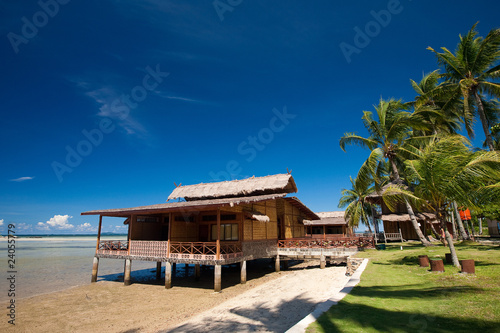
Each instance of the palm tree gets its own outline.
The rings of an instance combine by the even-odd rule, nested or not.
[[[500,29],[491,30],[485,38],[477,37],[476,23],[464,37],[459,36],[460,41],[454,54],[446,48],[442,47],[443,52],[439,53],[429,46],[428,49],[435,53],[438,59],[438,63],[444,67],[445,72],[441,76],[446,80],[432,93],[436,95],[441,95],[445,93],[450,97],[449,101],[453,104],[458,96],[463,97],[463,117],[467,128],[471,125],[471,120],[474,110],[471,111],[470,105],[475,104],[486,138],[486,144],[490,150],[494,150],[494,145],[489,128],[492,125],[486,115],[483,101],[480,95],[488,95],[492,97],[500,97],[500,84],[496,81],[500,76],[500,66],[498,63],[500,59]]]
[[[365,110],[362,119],[365,127],[370,134],[368,138],[362,137],[354,133],[345,133],[340,140],[340,148],[345,151],[346,144],[353,144],[370,149],[373,156],[381,159],[386,158],[390,164],[392,180],[400,183],[402,182],[398,168],[398,164],[402,163],[400,157],[405,154],[412,155],[411,151],[405,149],[404,145],[412,129],[424,129],[429,127],[418,117],[414,117],[407,111],[411,105],[404,103],[400,100],[391,99],[386,101],[381,99],[379,103],[375,108],[378,117],[378,121],[373,118],[373,113]],[[406,207],[413,227],[422,243],[427,246],[431,244],[424,236],[417,222],[413,209],[410,204],[405,198]]]
[[[409,180],[414,184],[414,191],[409,193],[396,187],[390,189],[404,197],[408,195],[420,199],[421,203],[434,212],[442,227],[451,252],[454,265],[458,267],[459,265],[452,239],[446,227],[446,212],[451,202],[455,201],[461,205],[469,207],[476,207],[489,201],[498,194],[498,184],[500,180],[500,152],[490,152],[482,151],[474,152],[470,151],[470,143],[462,136],[454,135],[435,140],[422,150],[420,156],[412,160],[405,161],[406,172]],[[390,201],[396,200],[398,196],[392,196],[383,199]]]
[[[424,74],[420,82],[416,82],[410,79],[410,82],[417,95],[414,102],[410,102],[414,108],[414,116],[419,115],[430,125],[430,131],[414,131],[413,136],[420,136],[435,135],[439,133],[443,133],[454,134],[460,130],[460,117],[457,111],[458,99],[455,104],[449,103],[446,109],[446,98],[439,99],[431,94],[439,85],[439,81],[440,75],[438,69],[432,72]]]
[[[339,201],[338,206],[340,208],[345,208],[345,219],[347,220],[350,227],[358,227],[359,223],[360,222],[368,227],[370,234],[372,231],[370,225],[370,216],[371,216],[375,230],[378,230],[375,226],[376,221],[373,215],[373,206],[366,201],[367,196],[375,192],[375,180],[372,176],[377,173],[375,169],[378,164],[379,156],[377,156],[377,152],[374,152],[363,164],[358,173],[357,177],[355,178],[350,177],[351,185],[351,189],[342,189],[342,196]]]

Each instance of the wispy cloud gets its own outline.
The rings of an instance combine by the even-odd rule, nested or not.
[[[96,115],[103,117],[107,117],[115,120],[117,124],[125,130],[127,134],[142,134],[146,133],[145,128],[136,120],[132,116],[129,109],[129,113],[125,114],[120,111],[124,110],[122,101],[121,101],[123,94],[119,89],[108,86],[102,86],[104,87],[95,88],[88,91],[84,94],[94,100],[99,106],[99,111]],[[84,85],[81,83],[78,85],[87,87],[89,88],[91,84],[85,81]],[[113,105],[119,105],[122,107],[113,107]]]
[[[34,179],[36,177],[19,177],[21,178],[12,179],[9,181],[17,182],[21,182]]]
[[[65,230],[74,228],[74,225],[68,223],[69,219],[73,218],[71,217],[73,216],[65,215],[54,215],[54,216],[44,223],[45,222],[38,222],[37,226],[36,226],[38,230],[48,230],[52,229],[61,230]]]
[[[1,227],[4,223],[4,219],[0,219],[0,225]]]

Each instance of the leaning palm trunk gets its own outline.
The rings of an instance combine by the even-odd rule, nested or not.
[[[456,202],[453,202],[453,207],[455,214],[457,222],[458,227],[459,227],[461,238],[464,240],[469,240],[470,238],[466,232],[458,210],[458,207]]]
[[[406,198],[404,198],[404,201],[413,227],[419,239],[424,246],[431,246],[432,244],[426,239],[421,230],[416,219],[413,209]],[[399,173],[395,162],[391,157],[389,160],[392,168],[393,174],[396,180],[399,181],[400,179]]]
[[[446,221],[444,216],[438,213],[437,216],[439,216],[440,224],[445,233],[445,238],[448,244],[450,251],[452,259],[452,262],[455,267],[460,267],[460,263],[459,263],[455,248],[453,243],[453,239],[450,234],[448,230],[446,225]]]
[[[406,198],[404,200],[412,225],[415,230],[417,234],[417,235],[424,246],[431,246],[432,244],[426,239],[421,230],[416,219],[414,212],[411,206]]]
[[[486,139],[486,143],[490,151],[494,151],[495,150],[491,134],[488,127],[488,122],[485,113],[483,104],[477,91],[474,91],[474,96],[476,100],[477,104],[477,108],[480,118],[484,133],[485,133]]]

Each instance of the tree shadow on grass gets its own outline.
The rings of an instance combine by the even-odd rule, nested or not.
[[[193,321],[189,321],[181,325],[161,332],[251,332],[255,331],[278,332],[285,332],[315,309],[317,303],[309,298],[308,299],[306,294],[302,294],[290,301],[283,301],[276,307],[270,306],[263,301],[255,305],[250,305],[224,310],[222,312],[228,311],[229,316],[220,313],[218,309],[210,316],[206,316],[197,322]]]
[[[414,285],[384,286],[376,286],[366,287],[358,286],[351,291],[350,295],[357,296],[374,298],[413,299],[436,298],[446,296],[451,296],[462,293],[483,292],[484,290],[480,288],[469,286],[438,287],[421,288],[423,287],[420,285],[416,284]],[[415,288],[407,288],[410,286],[415,286]]]
[[[430,315],[423,313],[403,311],[394,311],[361,304],[355,304],[342,301],[337,305],[332,307],[328,312],[324,314],[318,319],[317,324],[326,332],[343,332],[360,331],[363,329],[372,329],[382,332],[427,332],[434,333],[457,332],[491,332],[498,331],[499,321],[494,321],[480,320],[471,318],[467,319],[452,317]]]

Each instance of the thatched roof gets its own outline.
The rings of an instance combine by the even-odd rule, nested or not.
[[[347,222],[344,217],[344,211],[335,211],[333,212],[325,212],[315,213],[321,218],[318,220],[305,220],[303,221],[304,225],[309,226],[320,226],[324,225],[331,226],[338,226],[347,225]]]
[[[410,222],[410,218],[408,214],[385,214],[378,217],[381,219],[386,222]],[[415,215],[417,219],[417,220],[422,221],[435,222],[436,218],[435,214],[431,213],[416,213]]]
[[[188,211],[198,211],[208,209],[213,209],[227,206],[232,207],[240,204],[251,203],[275,199],[282,198],[302,211],[308,219],[319,219],[319,217],[295,197],[285,197],[288,193],[279,193],[277,194],[270,194],[251,196],[228,198],[179,202],[172,202],[154,205],[115,209],[95,210],[81,213],[81,215],[96,215],[120,217],[128,217],[133,214],[137,215],[144,214],[156,214],[179,211],[187,212]],[[266,220],[266,215],[255,213],[253,218],[262,221]]]
[[[269,216],[266,215],[256,211],[244,211],[245,216],[251,219],[262,222],[270,222],[270,220]]]
[[[288,193],[292,193],[297,192],[297,187],[291,174],[279,174],[263,177],[253,177],[241,180],[226,181],[211,183],[204,183],[196,185],[192,185],[180,186],[174,189],[172,193],[169,195],[168,200],[180,198],[183,198],[187,201],[202,200],[219,198],[228,198],[250,196],[269,194]]]

